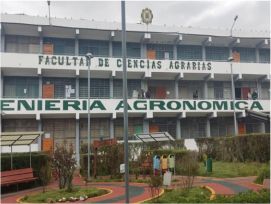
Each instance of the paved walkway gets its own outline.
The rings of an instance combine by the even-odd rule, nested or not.
[[[270,180],[266,180],[264,185],[253,184],[255,177],[224,178],[196,177],[194,184],[196,186],[207,186],[213,190],[217,195],[231,195],[250,190],[257,191],[263,188],[270,188]],[[75,177],[74,182],[73,180],[74,185],[78,185],[84,187],[90,186],[91,187],[105,188],[109,190],[110,193],[94,198],[90,198],[85,201],[87,203],[125,203],[125,190],[123,182],[103,182],[91,183],[86,186],[80,177]],[[141,183],[130,183],[130,203],[138,203],[150,199],[151,195],[147,184]],[[2,195],[1,203],[16,203],[17,199],[26,195],[34,194],[42,191],[41,187],[32,189],[26,190],[6,195]],[[181,185],[181,176],[176,176],[173,178],[177,181],[173,182],[172,188],[175,188]],[[55,182],[46,187],[48,189],[57,189],[57,183]],[[81,200],[77,202],[82,202]]]

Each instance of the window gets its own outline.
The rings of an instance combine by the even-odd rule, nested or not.
[[[22,132],[33,131],[37,131],[38,127],[38,123],[37,120],[33,119],[7,119],[3,120],[3,132]]]
[[[237,48],[233,48],[233,52],[236,51],[239,53],[240,53],[240,62],[247,62],[252,63],[250,62],[254,63],[253,62],[255,63],[256,61],[256,53],[254,48],[243,48],[239,47]]]
[[[229,48],[223,47],[206,47],[206,60],[211,61],[227,61],[229,56]]]
[[[201,46],[189,45],[181,45],[177,47],[177,55],[178,59],[183,60],[202,60],[202,48]]]
[[[259,62],[262,63],[270,63],[270,49],[259,49]]]
[[[43,85],[50,84],[54,85],[54,98],[75,98],[76,95],[75,90],[75,79],[73,78],[43,78]]]
[[[191,138],[206,137],[206,118],[187,118],[182,120],[181,133],[182,138]]]
[[[168,132],[172,137],[176,138],[176,119],[174,118],[155,118],[151,120],[150,119],[149,128],[149,132]]]
[[[127,57],[130,58],[139,58],[141,57],[141,53],[140,44],[138,43],[129,43],[128,41],[127,46]],[[113,57],[121,57],[122,55],[122,44],[119,42],[113,42]]]
[[[134,134],[138,133],[142,133],[143,131],[143,119],[141,118],[129,118],[128,129],[128,133],[129,139],[134,139]],[[123,118],[116,118],[118,119],[114,120],[114,137],[120,140],[123,140]]]
[[[38,98],[39,90],[38,82],[38,78],[30,77],[4,77],[4,97],[9,98],[7,97],[14,98]]]
[[[141,81],[139,80],[134,79],[130,79],[127,81],[128,93],[128,98],[138,98],[139,91],[141,90]],[[123,86],[122,81],[121,79],[117,79],[113,81],[113,97],[116,98],[122,98],[123,96]]]
[[[38,37],[25,36],[7,35],[5,37],[5,50],[6,52],[21,53],[39,53],[40,48],[39,39]]]
[[[214,117],[211,121],[210,119],[210,127],[211,135],[212,137],[223,136],[233,135],[234,133],[234,128],[233,117],[219,117],[215,118]]]
[[[109,79],[90,79],[90,97],[93,98],[109,98],[110,96]],[[88,96],[88,80],[86,79],[80,79],[79,84],[79,94],[80,98],[87,98]]]
[[[75,53],[75,41],[73,39],[55,38],[45,38],[43,39],[44,49],[45,49],[47,45],[52,45],[51,49],[50,47],[52,53],[50,54],[61,55],[74,55]],[[48,52],[47,54],[49,54]]]
[[[167,59],[165,58],[173,59],[173,45],[161,44],[147,44],[147,50],[154,50],[155,52],[156,59]]]
[[[102,57],[108,57],[109,55],[109,43],[108,41],[86,40],[79,40],[79,54],[82,55],[86,55],[88,53],[93,53],[91,54],[95,57],[99,56]]]

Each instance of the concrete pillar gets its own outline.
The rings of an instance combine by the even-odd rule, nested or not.
[[[3,32],[1,32],[1,52],[5,52],[5,34]],[[2,27],[1,29],[3,29]],[[2,31],[2,30],[1,31]]]
[[[76,34],[75,41],[75,56],[78,56],[79,54],[79,42],[78,37]]]
[[[229,47],[229,57],[232,57],[232,47]]]
[[[179,81],[177,80],[175,80],[175,99],[179,99]]]
[[[42,34],[40,34],[39,43],[40,48],[39,51],[40,54],[43,54],[43,38]]]
[[[108,88],[110,88],[109,92],[110,91],[109,93],[111,94],[109,95],[111,99],[114,97],[113,90],[114,90],[113,81],[113,77],[110,77],[109,82],[110,87]]]
[[[148,88],[147,81],[146,79],[142,79],[141,82],[141,89],[145,90],[145,92]]]
[[[179,140],[181,139],[181,119],[177,118],[176,121],[176,139]]]
[[[262,97],[262,84],[260,80],[258,80],[257,83],[258,97],[258,99],[261,99]]]
[[[210,137],[211,136],[210,131],[211,133],[210,128],[210,120],[208,117],[206,120],[206,137]]]
[[[141,58],[143,59],[147,58],[147,49],[146,44],[142,43],[141,44]]]
[[[42,79],[42,75],[39,75],[39,96],[38,94],[39,98],[42,98],[42,90],[43,92],[42,87],[43,86]]]
[[[76,76],[76,85],[75,90],[76,94],[76,98],[79,99],[79,76]]]
[[[110,128],[109,132],[110,136],[110,139],[113,139],[114,137],[114,121],[111,117],[110,122],[109,127],[110,125],[109,129]]]
[[[75,144],[76,160],[78,166],[80,166],[80,130],[79,121],[80,123],[79,119],[76,119],[76,126],[75,130],[76,128],[75,132],[76,134]]]
[[[256,53],[255,51],[256,57],[256,63],[260,63],[259,50],[259,48],[256,48]]]
[[[177,60],[178,56],[177,55],[177,46],[175,43],[173,46],[173,60]]]
[[[208,81],[205,80],[204,82],[203,91],[203,99],[208,99]]]
[[[4,90],[4,79],[1,69],[0,71],[0,98],[3,98],[4,92],[3,94]]]
[[[259,133],[265,133],[265,123],[264,122],[260,122],[259,127]]]
[[[109,57],[113,57],[113,45],[112,40],[109,40]]]
[[[40,136],[38,139],[38,150],[41,151],[42,149],[41,144],[42,146],[42,139]],[[42,124],[41,117],[38,121],[38,131],[41,132],[42,130]]]
[[[149,120],[147,119],[143,119],[143,133],[149,133]]]
[[[206,59],[206,52],[205,45],[202,45],[202,60],[205,61]]]

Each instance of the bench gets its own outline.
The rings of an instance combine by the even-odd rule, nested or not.
[[[31,168],[24,168],[26,169],[21,169],[5,171],[1,172],[1,186],[6,186],[15,184],[24,183],[37,180],[38,178],[33,176],[33,169]]]

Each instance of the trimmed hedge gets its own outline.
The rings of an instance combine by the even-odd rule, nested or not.
[[[230,162],[234,161],[243,162],[248,162],[252,161],[261,162],[268,162],[270,159],[270,134],[249,134],[245,135],[230,137],[219,137],[203,138],[199,138],[195,139],[198,146],[200,155],[206,154],[216,160],[221,161],[226,161]]]
[[[41,166],[47,166],[47,168],[51,168],[49,165],[50,158],[49,155],[46,154],[41,152],[33,152],[31,155],[31,162],[33,170],[34,176],[35,176],[39,178]],[[13,160],[13,167],[14,171],[16,169],[29,168],[30,166],[30,158],[29,153],[14,153],[12,154]],[[10,153],[2,153],[1,156],[1,171],[6,171],[11,170],[11,160]]]

